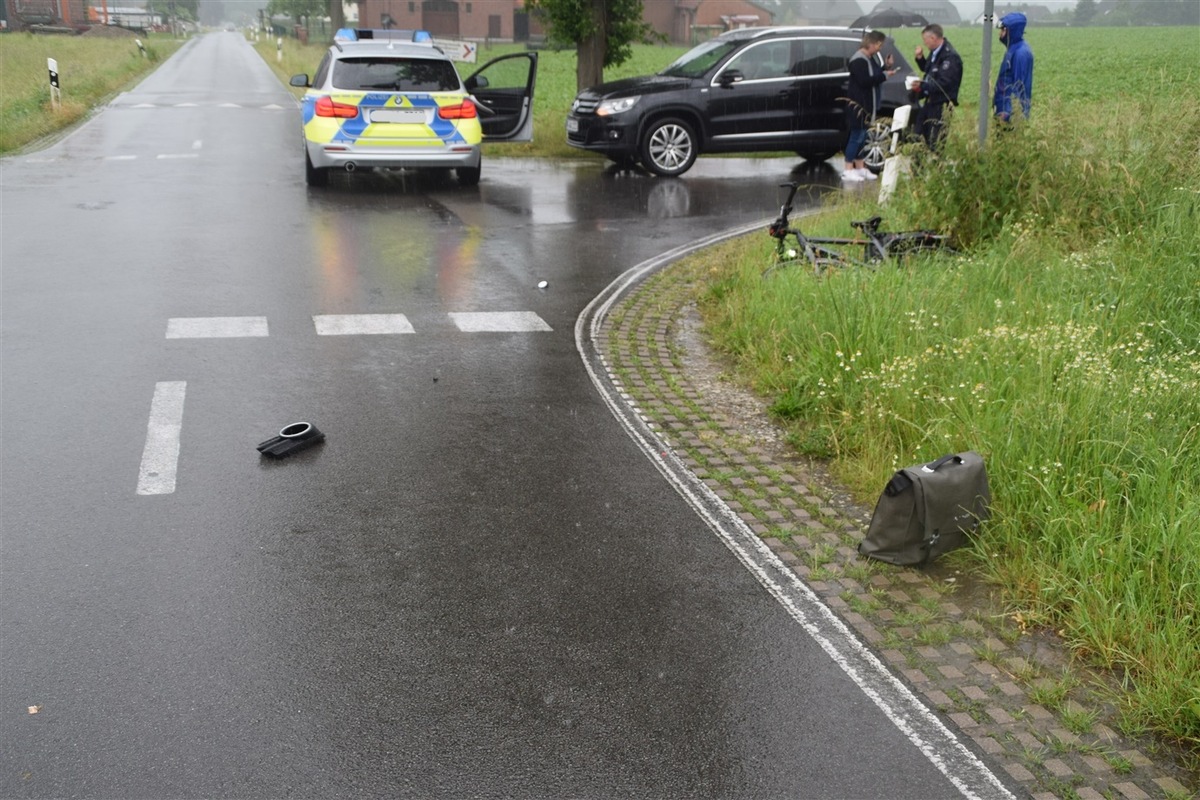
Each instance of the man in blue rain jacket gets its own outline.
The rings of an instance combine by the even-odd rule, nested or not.
[[[993,105],[996,118],[1006,122],[1012,118],[1014,98],[1019,100],[1023,114],[1026,118],[1030,115],[1033,79],[1034,56],[1031,48],[1023,37],[1028,18],[1022,13],[1012,11],[1001,18],[998,29],[1000,40],[1006,44],[1006,51],[1001,63],[995,86]]]

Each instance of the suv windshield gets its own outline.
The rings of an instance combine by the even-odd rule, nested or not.
[[[390,57],[352,57],[336,61],[334,65],[332,84],[336,89],[359,91],[398,91],[435,92],[458,91],[460,87],[459,78],[451,62],[443,60],[409,59]]]
[[[702,76],[727,55],[739,46],[741,42],[711,40],[697,46],[666,67],[660,74],[666,76],[676,77],[695,78]]]

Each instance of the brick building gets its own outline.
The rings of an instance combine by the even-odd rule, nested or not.
[[[3,22],[9,30],[26,30],[32,25],[43,25],[61,27],[86,28],[89,24],[87,9],[87,0],[3,0],[4,6]]]
[[[365,28],[427,29],[437,37],[480,40],[524,41],[544,35],[544,28],[539,19],[525,9],[523,0],[358,0],[358,24]],[[774,12],[747,0],[645,0],[644,19],[673,43],[689,43],[712,33],[737,27],[773,24]]]

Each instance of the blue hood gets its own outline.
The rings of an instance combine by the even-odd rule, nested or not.
[[[1022,41],[1027,21],[1025,14],[1018,12],[1011,12],[1003,16],[1000,20],[1000,24],[1007,29],[1006,46],[1010,47],[1018,42]]]

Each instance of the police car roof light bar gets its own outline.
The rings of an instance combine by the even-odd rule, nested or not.
[[[426,30],[398,29],[360,29],[342,28],[337,31],[334,37],[335,41],[351,42],[369,40],[385,40],[432,44],[433,38],[430,32]]]

